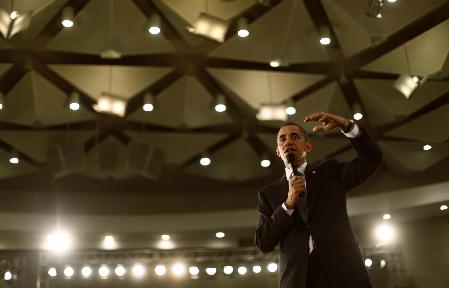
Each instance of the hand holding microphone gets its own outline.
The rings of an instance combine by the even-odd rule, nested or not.
[[[293,177],[289,181],[289,190],[288,197],[285,204],[288,209],[293,209],[296,204],[300,199],[305,197],[306,189],[306,185],[304,177],[298,170],[298,162],[294,153],[287,154],[287,159],[290,164],[293,171]]]

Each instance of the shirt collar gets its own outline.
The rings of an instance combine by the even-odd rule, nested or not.
[[[307,165],[307,164],[306,160],[302,165],[298,167],[298,171],[302,174],[305,175],[305,169]],[[285,172],[287,177],[289,177],[292,173],[292,168],[290,167],[285,167]]]

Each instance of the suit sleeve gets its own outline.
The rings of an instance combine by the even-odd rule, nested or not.
[[[255,244],[261,252],[266,253],[270,252],[274,250],[277,244],[284,236],[289,230],[294,220],[292,216],[288,215],[284,209],[280,206],[275,210],[273,211],[268,204],[263,193],[263,190],[259,192],[259,202],[258,206],[259,214],[259,222],[256,230],[255,239]]]
[[[352,161],[344,163],[340,163],[340,179],[343,184],[348,190],[348,191],[365,182],[370,176],[374,174],[383,161],[383,154],[376,144],[373,142],[365,131],[362,128],[359,137],[349,139],[358,156]]]

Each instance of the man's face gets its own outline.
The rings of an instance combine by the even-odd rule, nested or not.
[[[294,125],[288,125],[280,128],[278,132],[277,139],[277,145],[276,152],[279,157],[283,160],[285,166],[289,166],[286,155],[290,153],[295,153],[299,166],[305,162],[306,154],[312,150],[312,144],[304,138],[304,136],[301,131],[300,128]]]

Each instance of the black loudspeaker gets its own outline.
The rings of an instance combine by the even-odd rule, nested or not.
[[[159,179],[161,173],[164,165],[165,158],[163,152],[159,149],[148,144],[136,142],[129,142],[127,149],[127,154],[125,168],[128,172],[142,176],[150,179],[155,180]]]
[[[47,152],[48,162],[54,178],[59,178],[75,173],[80,173],[86,171],[87,167],[86,161],[86,157],[84,149],[84,143],[81,141],[66,141],[58,143],[56,146],[49,148]]]

